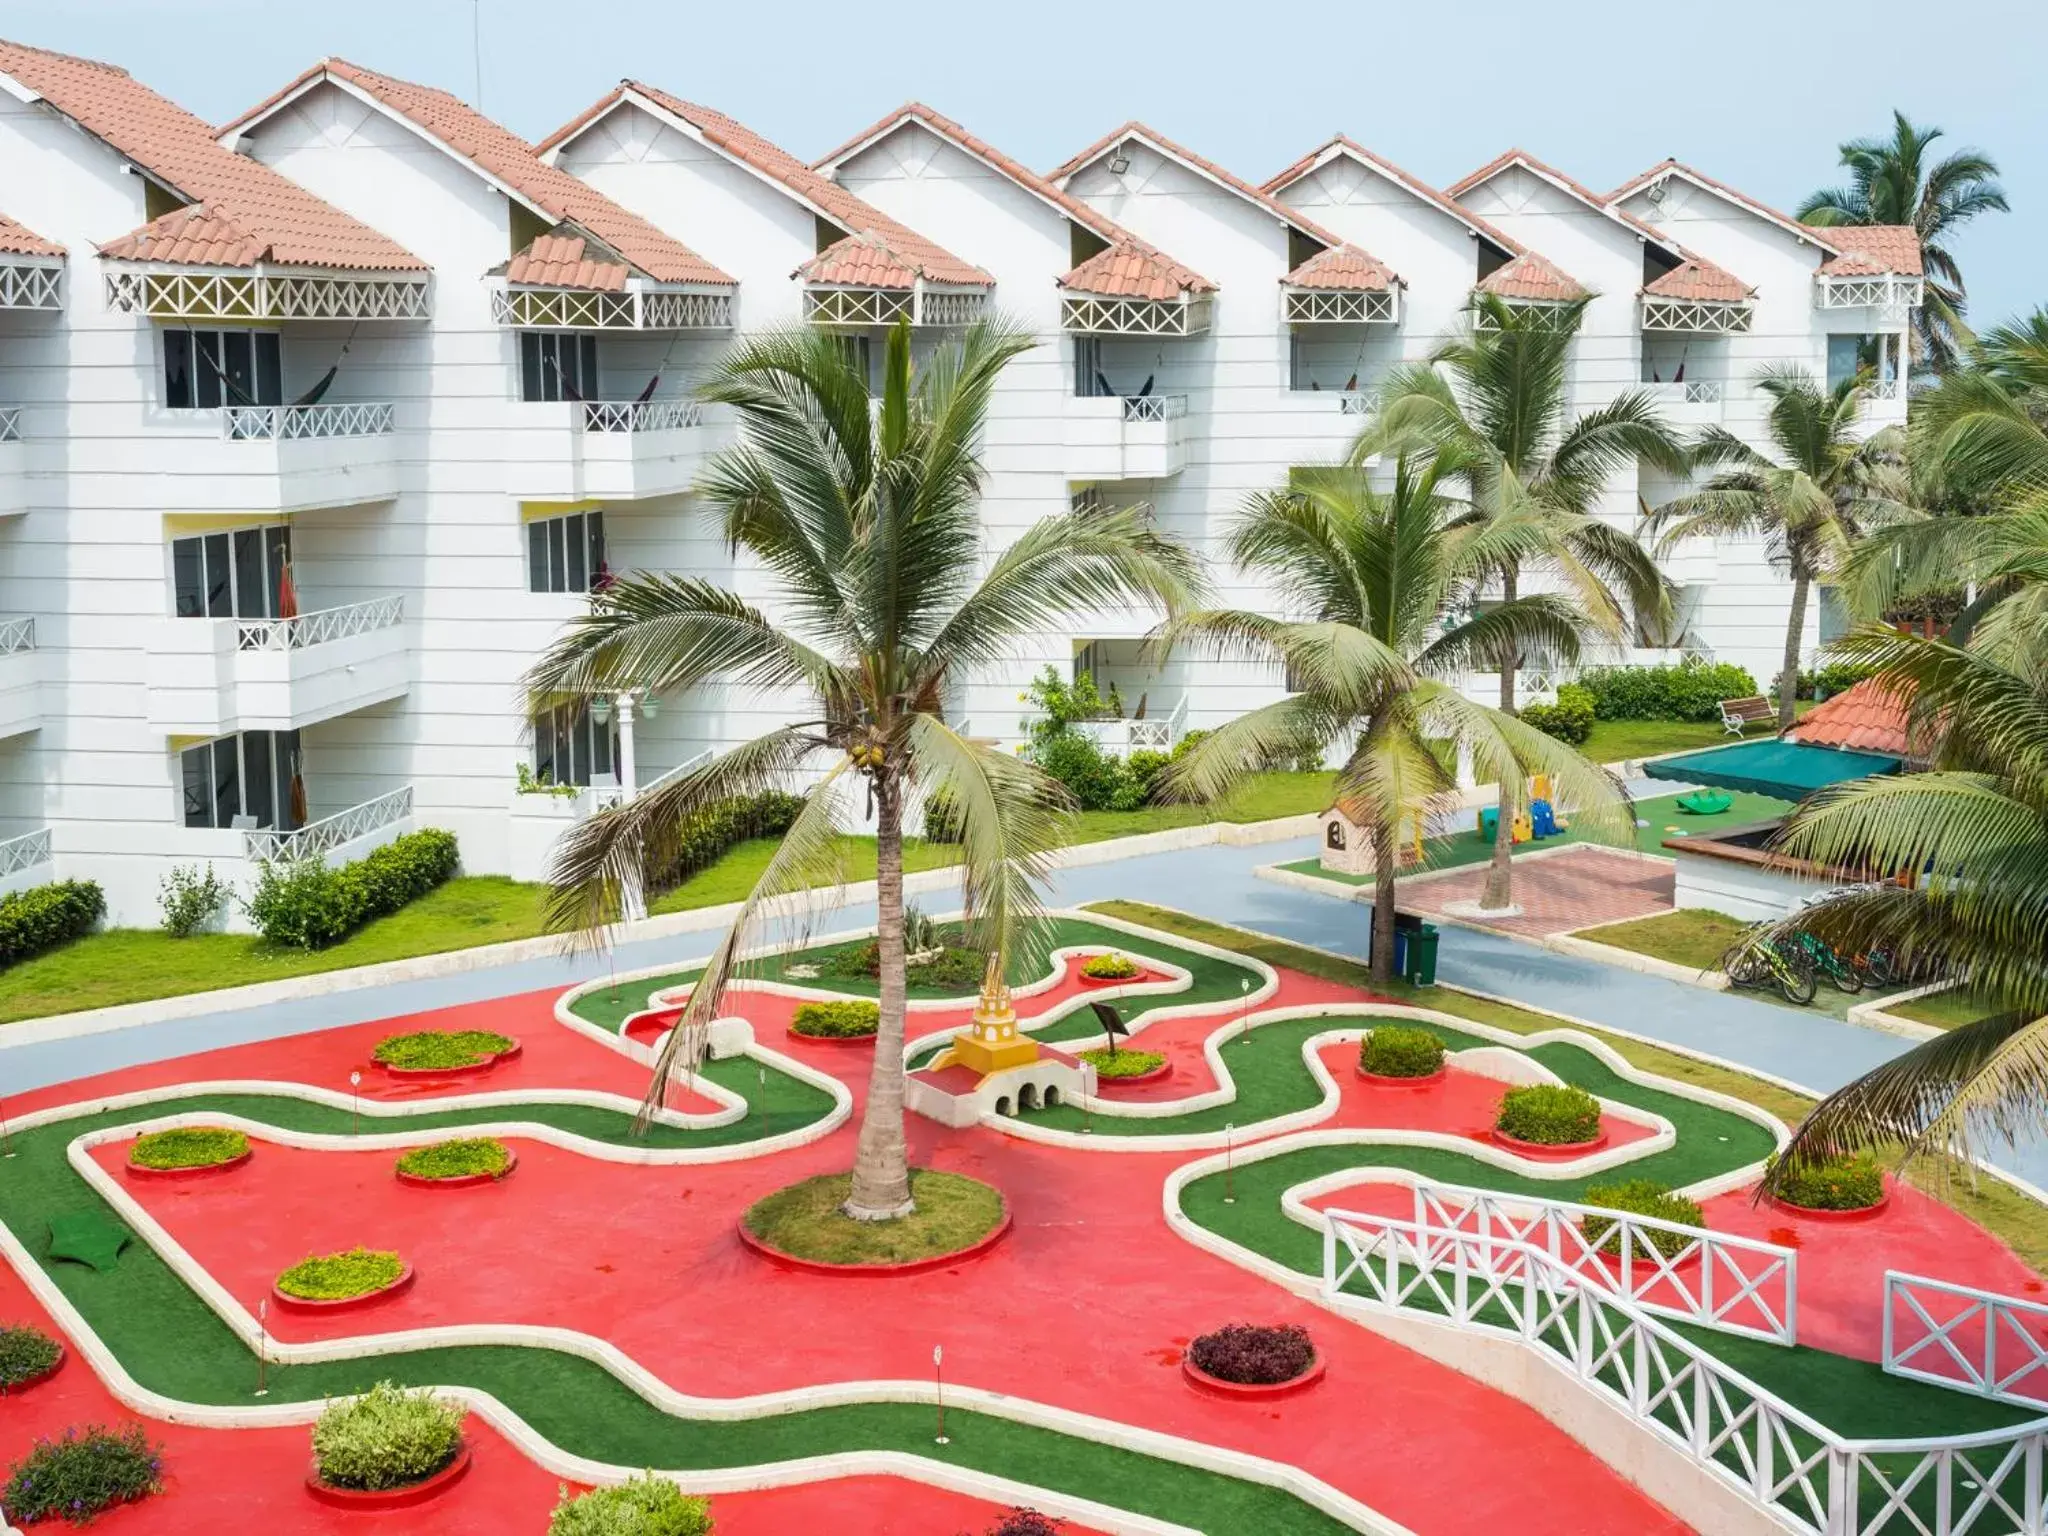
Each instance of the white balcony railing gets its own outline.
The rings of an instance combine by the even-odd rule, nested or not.
[[[237,626],[237,649],[241,651],[292,651],[396,626],[403,621],[403,596],[394,594],[360,603],[316,611],[290,618],[240,621]]]
[[[1183,695],[1166,715],[1141,718],[1109,718],[1075,721],[1071,729],[1093,741],[1100,750],[1113,755],[1125,756],[1134,751],[1170,752],[1184,733],[1188,706],[1187,696]]]
[[[44,828],[0,842],[0,878],[19,873],[49,862],[52,856],[50,830]]]
[[[36,646],[34,618],[29,615],[0,620],[0,656],[35,650]]]
[[[1885,401],[1897,401],[1904,398],[1904,382],[1897,378],[1871,381],[1865,388],[1868,396],[1871,400]]]
[[[588,401],[584,403],[584,428],[592,432],[645,432],[699,427],[705,422],[705,411],[702,402],[689,399],[641,401]]]
[[[0,443],[21,442],[20,422],[21,406],[0,406]]]
[[[1367,393],[1355,391],[1348,391],[1338,394],[1339,414],[1346,416],[1364,416],[1370,414],[1375,397]]]
[[[265,828],[244,833],[246,855],[249,859],[285,862],[322,855],[405,820],[412,815],[413,787],[409,785],[290,832]]]
[[[1664,381],[1645,380],[1642,387],[1646,392],[1666,402],[1699,405],[1721,403],[1725,397],[1722,382],[1715,380]]]
[[[221,411],[223,437],[231,441],[274,441],[382,436],[394,431],[395,407],[389,402],[274,406],[226,406]]]
[[[2033,1408],[2048,1408],[2048,1305],[1935,1279],[1888,1270],[1884,1279],[1883,1366],[1887,1373],[1921,1380],[2007,1403]]]
[[[1123,419],[1128,422],[1162,422],[1184,417],[1188,410],[1188,397],[1184,395],[1152,395],[1154,396],[1123,397]]]

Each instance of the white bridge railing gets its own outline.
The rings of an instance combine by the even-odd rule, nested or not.
[[[2045,1531],[2042,1476],[2048,1419],[1972,1435],[1913,1440],[1848,1440],[1705,1351],[1625,1295],[1601,1271],[1578,1272],[1533,1242],[1379,1214],[1324,1211],[1324,1299],[1335,1307],[1426,1310],[1465,1327],[1506,1335],[1546,1354],[1634,1422],[1740,1493],[1778,1528],[1811,1536],[2040,1536]]]
[[[1149,396],[1123,397],[1123,419],[1127,422],[1162,422],[1183,417],[1187,414],[1189,403],[1186,395],[1153,395]]]
[[[249,859],[285,862],[321,855],[410,818],[413,807],[413,787],[409,785],[290,832],[267,828],[245,832],[245,850]]]
[[[21,406],[0,406],[0,443],[17,442],[21,441],[20,423]]]
[[[0,656],[29,651],[36,649],[34,616],[18,616],[13,618],[0,619]]]
[[[273,406],[227,406],[222,408],[222,435],[232,441],[330,439],[385,435],[394,431],[395,406],[387,402]]]
[[[1930,1278],[1888,1270],[1884,1283],[1883,1363],[1887,1373],[1922,1380],[2014,1405],[2048,1409],[2048,1305]]]
[[[49,862],[52,856],[51,835],[49,829],[45,828],[0,841],[0,876],[15,874]]]
[[[665,399],[641,402],[629,401],[585,401],[584,406],[584,429],[593,432],[644,432],[699,427],[706,421],[703,402],[691,399]]]
[[[403,619],[403,597],[398,593],[360,603],[316,611],[290,618],[238,621],[237,648],[242,651],[288,651],[302,649],[399,625]]]

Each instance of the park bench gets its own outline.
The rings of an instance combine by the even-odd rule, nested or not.
[[[1721,717],[1726,733],[1741,736],[1751,724],[1775,722],[1776,711],[1770,700],[1762,696],[1720,700]]]

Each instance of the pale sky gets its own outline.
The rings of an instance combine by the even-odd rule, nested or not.
[[[2040,64],[2048,54],[2048,5],[2039,0],[1715,0],[1706,6],[1613,0],[1441,0],[1418,4],[1228,6],[1201,0],[1013,6],[624,1],[475,0],[482,19],[482,107],[529,140],[541,137],[628,74],[728,112],[810,160],[908,98],[922,99],[1025,162],[1046,169],[1133,116],[1256,182],[1340,129],[1439,186],[1516,145],[1602,190],[1669,154],[1788,211],[1810,188],[1833,181],[1839,140],[1886,131],[1894,105],[1997,159],[2014,212],[1982,218],[1955,243],[1980,327],[2048,302],[2048,121]],[[232,116],[328,53],[477,99],[471,0],[0,0],[0,36],[113,61],[213,122]]]

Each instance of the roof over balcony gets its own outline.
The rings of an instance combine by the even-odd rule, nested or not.
[[[1754,297],[1754,289],[1733,274],[1701,257],[1690,256],[1676,267],[1644,286],[1641,292],[1647,297],[1689,302],[1746,303]]]
[[[0,257],[24,257],[60,261],[66,257],[64,248],[35,234],[24,226],[0,213]]]
[[[1911,226],[1830,226],[1821,232],[1838,253],[1820,265],[1821,276],[1864,276],[1882,274],[1917,277],[1924,275],[1923,253],[1917,231]]]
[[[0,213],[0,310],[61,310],[63,306],[63,283],[66,254],[64,248],[36,234],[17,222]]]
[[[1191,296],[1215,293],[1216,284],[1132,235],[1124,238],[1059,277],[1059,285],[1071,292],[1106,297],[1177,302]]]
[[[1492,295],[1513,302],[1546,303],[1567,303],[1590,297],[1589,290],[1551,261],[1535,252],[1525,250],[1481,279],[1475,286],[1475,292]]]
[[[1354,292],[1382,292],[1391,290],[1400,280],[1384,263],[1356,246],[1344,244],[1319,252],[1290,271],[1283,280],[1289,287]]]

